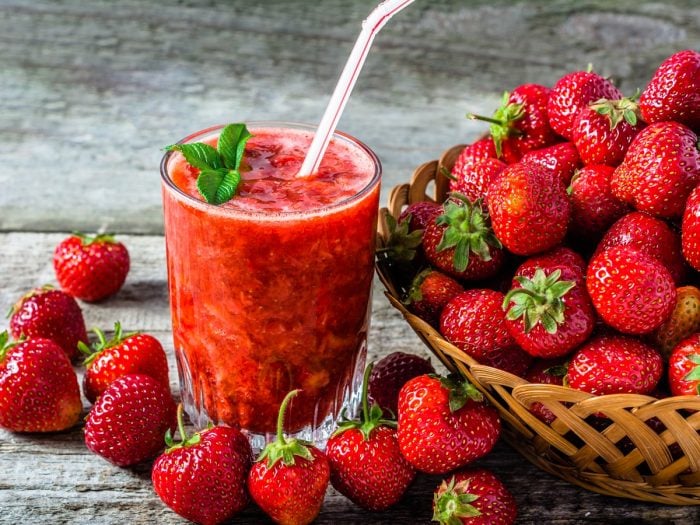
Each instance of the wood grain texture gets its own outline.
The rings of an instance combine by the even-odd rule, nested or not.
[[[151,488],[149,463],[130,469],[120,469],[89,453],[83,444],[81,428],[51,435],[21,435],[0,431],[0,524],[124,524],[185,523],[160,503]],[[500,444],[494,452],[477,464],[495,471],[512,491],[520,507],[519,524],[637,523],[682,525],[700,522],[700,508],[665,507],[604,497],[571,486],[534,468],[505,444]],[[123,236],[132,256],[132,269],[124,289],[113,299],[97,305],[82,304],[87,324],[109,328],[115,320],[123,320],[126,330],[145,329],[154,334],[165,345],[171,367],[171,388],[176,395],[178,390],[169,324],[163,239],[159,236]],[[6,308],[32,286],[54,281],[50,260],[53,249],[63,234],[10,233],[0,235],[3,250],[0,259],[0,308]],[[401,503],[385,513],[370,513],[360,509],[330,488],[322,512],[317,522],[324,525],[349,524],[426,524],[430,522],[431,493],[440,481],[438,477],[419,476]],[[427,350],[385,299],[378,284],[375,288],[373,317],[369,345],[370,357],[375,358],[399,350],[425,355]],[[248,524],[268,523],[260,512],[252,506],[233,521]]]
[[[50,231],[106,228],[120,232],[157,233],[162,231],[158,169],[162,147],[195,130],[226,121],[276,119],[317,123],[361,24],[376,0],[265,1],[221,0],[53,0],[1,0],[0,5],[0,141],[0,230]],[[693,0],[535,1],[442,0],[416,3],[398,16],[380,33],[339,126],[375,148],[385,167],[384,190],[406,180],[415,166],[440,154],[446,147],[473,139],[485,126],[464,119],[465,112],[491,113],[504,90],[526,81],[550,84],[567,71],[594,63],[600,72],[614,76],[627,92],[643,86],[656,66],[666,55],[683,48],[700,48],[700,4]]]

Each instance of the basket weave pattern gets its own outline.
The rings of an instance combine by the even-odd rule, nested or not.
[[[378,255],[377,268],[390,302],[403,314],[410,326],[448,369],[460,373],[473,382],[499,411],[503,421],[504,438],[525,457],[541,469],[589,490],[613,496],[677,505],[699,505],[700,498],[700,396],[675,397],[658,400],[649,396],[629,394],[598,396],[555,385],[532,384],[517,376],[479,363],[443,338],[433,327],[408,311],[401,302],[402,290],[398,287],[390,265],[383,255]],[[388,237],[387,213],[397,218],[404,207],[411,203],[428,200],[443,201],[447,195],[449,182],[441,173],[441,167],[450,170],[464,146],[458,145],[446,151],[439,160],[426,163],[416,169],[410,183],[397,186],[390,192],[389,207],[380,210],[379,245],[383,246]],[[558,418],[549,426],[534,416],[527,408],[535,401],[540,402]],[[603,413],[611,423],[602,430],[591,425],[589,416]],[[656,417],[667,429],[658,434],[645,422]]]

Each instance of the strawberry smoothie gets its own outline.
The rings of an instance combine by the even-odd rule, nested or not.
[[[168,152],[161,165],[169,284],[174,340],[185,406],[198,426],[210,421],[244,428],[254,434],[274,433],[278,409],[287,392],[297,388],[303,389],[288,411],[287,432],[303,432],[307,437],[325,440],[342,408],[356,404],[365,358],[373,269],[373,259],[381,167],[377,158],[367,147],[347,135],[336,133],[318,173],[306,178],[295,178],[313,136],[313,128],[294,124],[268,123],[248,125],[253,137],[246,143],[237,195],[219,206],[206,203],[195,185],[199,171],[188,164],[180,153]],[[204,142],[215,146],[221,128],[216,127],[188,136],[183,142]]]

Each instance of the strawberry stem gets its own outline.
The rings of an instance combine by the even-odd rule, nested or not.
[[[277,424],[277,431],[276,435],[279,442],[284,445],[287,444],[284,435],[284,430],[285,416],[287,408],[292,399],[298,395],[301,390],[297,388],[296,390],[290,391],[285,397],[281,404],[278,415]]]
[[[507,123],[502,120],[497,119],[480,115],[469,113],[466,117],[471,120],[477,120],[501,126],[505,125]]]
[[[368,385],[371,374],[374,364],[372,361],[367,366],[364,372],[363,378],[363,382],[361,394],[362,406],[362,415],[363,423],[367,424],[370,420],[370,415],[368,397]]]
[[[177,417],[178,431],[180,436],[180,440],[177,444],[174,440],[170,429],[167,430],[165,436],[165,440],[167,447],[166,454],[176,449],[194,445],[200,442],[201,437],[200,433],[196,433],[189,437],[187,435],[184,422],[184,408],[182,403],[179,403],[177,409]]]

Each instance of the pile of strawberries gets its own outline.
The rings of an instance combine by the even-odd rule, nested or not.
[[[470,116],[490,122],[490,135],[465,147],[450,172],[439,174],[450,178],[450,194],[444,203],[421,202],[410,205],[392,225],[387,251],[389,269],[406,293],[405,302],[410,310],[439,330],[443,337],[484,365],[500,368],[533,382],[557,384],[598,395],[618,393],[692,395],[700,394],[700,291],[696,287],[700,273],[700,52],[688,50],[673,54],[661,64],[640,96],[625,98],[612,82],[590,70],[570,73],[559,79],[552,88],[533,84],[521,85],[505,96],[502,106],[489,118]],[[536,403],[530,408],[540,419],[551,423],[554,414]]]

